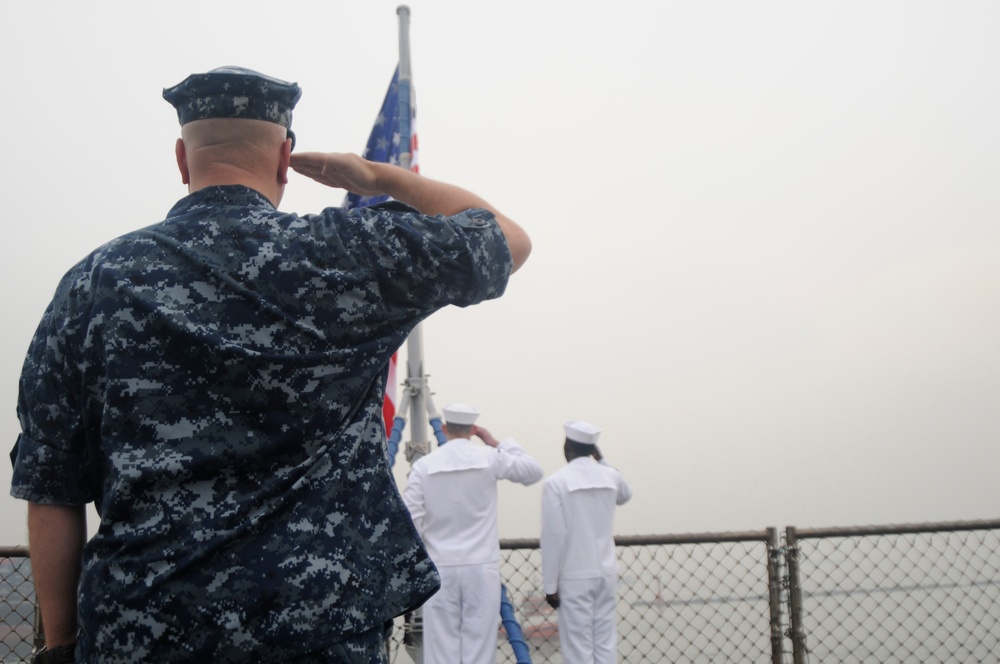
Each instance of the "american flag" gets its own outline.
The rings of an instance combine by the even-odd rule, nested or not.
[[[408,86],[401,86],[405,91],[409,91],[410,100],[404,100],[404,106],[400,105],[399,93],[401,88],[400,84],[398,67],[394,74],[382,106],[377,117],[362,156],[371,161],[400,165],[401,154],[408,150],[410,154],[409,170],[419,172],[417,155],[418,151],[417,133],[415,127],[416,114],[412,91]],[[372,205],[389,199],[388,195],[372,196],[362,196],[349,192],[344,201],[343,207],[350,209]],[[411,136],[409,146],[404,146],[403,136],[408,127]],[[409,109],[409,118],[400,118]]]
[[[416,118],[412,89],[408,84],[399,86],[399,71],[397,67],[362,156],[371,161],[400,165],[402,153],[410,152],[409,170],[418,172]],[[397,352],[390,359],[383,409],[384,426],[387,433],[392,430],[397,401]],[[368,206],[388,200],[389,196],[362,196],[349,192],[343,203],[343,207],[348,209]],[[410,135],[409,146],[404,146],[406,134]],[[402,89],[404,96],[402,105],[399,94]]]

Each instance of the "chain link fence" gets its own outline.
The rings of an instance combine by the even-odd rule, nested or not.
[[[777,545],[774,528],[763,532],[616,538],[620,563],[618,652],[621,662],[761,662],[805,664],[880,662],[1000,663],[1000,520],[878,527],[786,530],[783,543]],[[558,613],[545,606],[540,577],[541,561],[536,540],[503,541],[502,575],[517,611],[533,664],[563,664],[558,652]],[[394,644],[392,662],[421,664],[418,647],[405,648],[400,635]],[[502,636],[497,662],[518,662]],[[419,634],[409,634],[411,644],[419,644]]]
[[[17,662],[28,661],[32,652],[35,629],[35,593],[30,571],[30,560],[27,556],[27,547],[0,547],[0,637],[0,662]]]
[[[781,588],[776,529],[741,533],[622,537],[615,538],[619,560],[618,651],[621,662],[759,662],[776,661],[771,654],[776,643],[779,653],[783,636],[780,620]],[[558,613],[545,603],[538,540],[502,540],[501,572],[533,664],[564,664],[559,652]],[[398,620],[390,660],[398,664],[420,663],[419,633]],[[497,662],[518,662],[505,634],[501,634]]]
[[[1000,520],[902,526],[828,529],[787,529],[785,538],[789,583],[789,614],[794,664],[837,662],[878,662],[882,664],[920,662],[1000,663]]]
[[[615,538],[620,565],[618,615],[620,661],[692,663],[735,662],[813,664],[824,663],[983,662],[1000,664],[1000,520],[905,526],[816,529],[787,528],[780,543],[776,529],[738,533],[625,537]],[[538,540],[503,540],[501,573],[532,664],[563,664],[558,644],[558,614],[544,602]],[[34,644],[35,600],[27,551],[21,546],[0,549],[0,662],[27,662]],[[397,619],[389,659],[396,664],[424,664],[420,656],[420,614]],[[501,634],[497,662],[519,662],[505,635]]]
[[[771,629],[768,530],[759,532],[649,537],[620,537],[616,539],[619,562],[618,651],[622,662],[715,662],[740,660],[766,663],[770,658]],[[561,664],[558,646],[558,613],[545,606],[541,574],[541,559],[537,541],[504,542],[502,573],[515,606],[522,607],[519,618],[535,664]],[[505,648],[505,661],[516,661]]]

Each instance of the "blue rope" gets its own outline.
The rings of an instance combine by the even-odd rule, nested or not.
[[[389,467],[392,468],[394,464],[395,458],[399,448],[399,445],[406,422],[405,418],[399,417],[395,417],[392,430],[387,443],[389,462]]]
[[[516,619],[513,606],[509,599],[506,586],[502,584],[501,588],[502,592],[500,610],[502,622],[515,656],[517,664],[532,664],[530,653],[528,646],[524,639],[522,629]]]
[[[445,444],[447,440],[442,427],[442,422],[440,418],[436,417],[429,420],[432,427],[435,437],[438,442],[439,446]]]

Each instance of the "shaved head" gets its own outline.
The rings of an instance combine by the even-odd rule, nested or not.
[[[259,190],[277,204],[286,181],[288,150],[285,146],[289,133],[284,126],[263,120],[223,118],[209,118],[188,122],[182,126],[178,152],[178,163],[186,182],[193,186],[192,190],[214,184],[243,184]],[[279,189],[272,193],[271,186],[279,184]]]
[[[189,158],[198,150],[208,150],[211,156],[237,158],[243,153],[253,153],[261,151],[276,154],[287,136],[287,130],[282,126],[266,121],[245,119],[212,118],[188,122],[181,128],[181,135],[187,147]]]

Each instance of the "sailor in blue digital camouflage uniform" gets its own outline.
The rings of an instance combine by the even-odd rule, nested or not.
[[[384,662],[386,622],[426,601],[440,582],[404,507],[388,467],[381,413],[388,360],[417,323],[442,307],[471,305],[503,294],[509,275],[527,259],[531,241],[518,225],[471,192],[347,153],[292,153],[291,118],[300,87],[247,70],[229,67],[191,76],[164,92],[183,125],[175,157],[188,192],[161,221],[112,241],[87,255],[63,277],[29,347],[21,377],[18,410],[22,431],[14,450],[13,496],[28,501],[30,551],[47,642],[39,660],[93,662]],[[334,207],[304,216],[278,211],[290,168],[331,187],[391,196],[397,203],[348,211]],[[84,504],[94,501],[100,517],[98,533],[87,542]]]

